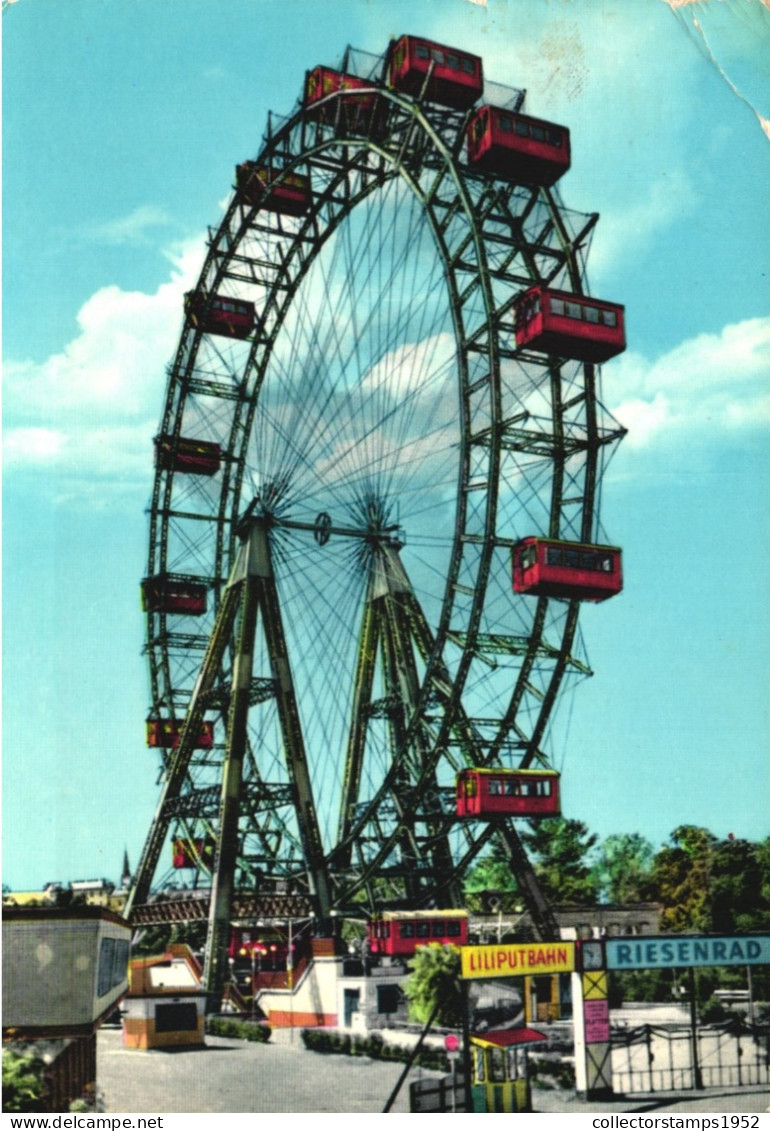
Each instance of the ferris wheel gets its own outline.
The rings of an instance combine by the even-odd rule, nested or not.
[[[380,58],[348,49],[340,67],[308,71],[299,104],[287,118],[271,118],[259,154],[237,166],[232,195],[186,307],[157,437],[147,573],[143,585],[152,698],[147,741],[161,751],[162,792],[131,895],[131,907],[182,867],[190,884],[237,892],[304,893],[319,916],[381,906],[459,906],[464,873],[502,823],[458,816],[456,781],[468,767],[515,770],[552,764],[552,718],[561,692],[590,673],[576,624],[581,601],[603,599],[619,589],[619,551],[602,543],[598,509],[602,464],[624,432],[600,404],[597,365],[622,349],[622,307],[588,299],[584,263],[596,218],[566,209],[555,183],[569,165],[569,132],[524,114],[524,93],[484,82],[480,58],[405,35]]]

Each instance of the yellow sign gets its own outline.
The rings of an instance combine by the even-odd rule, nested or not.
[[[575,970],[575,946],[573,942],[500,944],[495,945],[461,946],[461,977],[468,978],[509,977],[571,972]]]

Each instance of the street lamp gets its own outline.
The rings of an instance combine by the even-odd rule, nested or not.
[[[287,986],[289,990],[293,992],[293,948],[292,925],[292,919],[288,920],[288,938],[287,961]]]
[[[293,1006],[293,977],[294,973],[293,950],[293,920],[289,917],[288,924],[288,942],[286,967],[287,971],[287,987],[289,994],[290,1037],[290,1042],[293,1043],[294,1039]]]
[[[251,1019],[254,1020],[255,1012],[255,1002],[257,989],[256,984],[256,974],[255,967],[257,958],[256,951],[256,946],[252,944],[250,955],[251,965]]]

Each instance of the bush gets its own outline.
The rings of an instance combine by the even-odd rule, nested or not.
[[[302,1029],[301,1038],[307,1050],[328,1054],[332,1053],[406,1062],[412,1050],[402,1045],[387,1045],[379,1033],[373,1033],[366,1036],[346,1033],[335,1030],[311,1029]],[[422,1047],[414,1063],[420,1067],[446,1072],[450,1071],[450,1065],[444,1050],[427,1047]]]
[[[45,1101],[46,1087],[44,1063],[33,1051],[24,1052],[11,1048],[4,1048],[2,1054],[2,1108],[4,1112],[42,1112],[48,1110]]]
[[[729,1012],[721,1001],[713,997],[709,997],[701,1007],[699,1011],[699,1019],[702,1024],[712,1024],[724,1021],[729,1017]]]
[[[263,1023],[257,1023],[221,1017],[210,1017],[207,1021],[206,1028],[208,1033],[218,1036],[229,1037],[260,1043],[265,1043],[269,1041],[271,1036],[271,1030],[269,1026]]]
[[[575,1071],[573,1062],[560,1059],[542,1057],[530,1053],[528,1058],[529,1068],[529,1073],[533,1086],[545,1089],[557,1089],[570,1090],[575,1088]]]

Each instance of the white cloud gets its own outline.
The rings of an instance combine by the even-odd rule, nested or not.
[[[652,363],[639,354],[627,353],[605,369],[605,399],[609,408],[621,423],[629,429],[628,446],[642,448],[656,440],[708,433],[711,443],[718,443],[722,433],[734,434],[738,430],[766,427],[770,422],[770,318],[757,318],[726,326],[718,333],[701,334],[680,344]]]
[[[68,440],[65,433],[46,428],[29,428],[21,427],[12,430],[5,438],[3,444],[3,456],[6,466],[27,462],[48,462],[59,457]]]
[[[89,238],[102,243],[117,245],[149,242],[151,238],[150,233],[155,229],[168,226],[171,221],[164,209],[151,205],[144,205],[136,208],[127,216],[103,223],[90,225],[84,229],[84,234]]]
[[[648,443],[652,436],[660,432],[671,421],[671,408],[669,400],[661,393],[657,393],[652,401],[647,401],[637,398],[625,401],[616,408],[615,414],[623,425],[628,429],[628,443],[632,446],[643,446]]]
[[[45,470],[52,477],[59,475],[79,477],[86,485],[92,477],[131,475],[146,479],[145,469],[151,465],[150,439],[160,412],[166,379],[165,370],[181,327],[183,292],[194,284],[200,266],[202,241],[198,239],[167,253],[172,266],[169,278],[152,294],[124,291],[115,285],[99,289],[84,303],[77,315],[78,333],[61,352],[40,363],[10,360],[4,367],[4,462],[7,476],[27,470]]]

